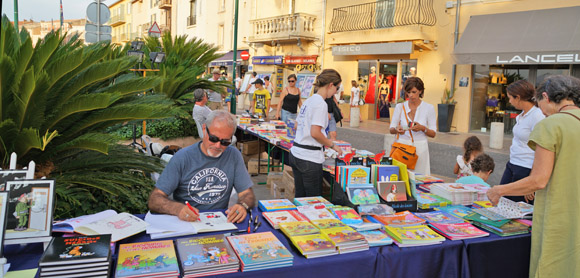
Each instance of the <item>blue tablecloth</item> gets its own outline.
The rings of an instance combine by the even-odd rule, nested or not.
[[[453,241],[447,240],[442,244],[418,247],[409,247],[403,248],[393,245],[371,248],[367,251],[310,259],[303,257],[287,238],[279,231],[272,228],[265,219],[261,217],[262,225],[257,232],[272,231],[278,238],[294,255],[294,266],[274,269],[221,275],[218,277],[280,277],[299,278],[320,276],[321,277],[528,277],[530,242],[530,234],[506,237],[500,237],[492,234],[488,237],[466,240]],[[10,270],[20,270],[38,267],[38,262],[43,252],[41,244],[28,244],[26,245],[10,245],[5,247],[5,256],[12,265]],[[116,265],[118,245],[123,243],[151,241],[149,235],[142,233],[118,242],[113,259],[112,267]],[[240,229],[247,228],[247,221],[237,225]],[[259,213],[254,208],[254,214]]]

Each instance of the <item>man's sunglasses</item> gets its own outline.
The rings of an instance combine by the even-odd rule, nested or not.
[[[215,143],[220,142],[221,145],[226,147],[230,145],[232,143],[231,139],[221,139],[218,137],[210,133],[208,128],[206,126],[206,130],[208,134],[208,138],[210,142]]]

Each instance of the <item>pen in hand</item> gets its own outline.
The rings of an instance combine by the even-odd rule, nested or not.
[[[188,201],[185,201],[186,206],[198,217],[198,221],[199,219],[199,215],[195,210],[189,203]]]

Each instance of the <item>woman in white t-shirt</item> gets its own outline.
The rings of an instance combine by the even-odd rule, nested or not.
[[[397,134],[397,142],[409,145],[415,146],[418,157],[414,171],[421,174],[430,175],[429,151],[427,137],[435,138],[436,134],[436,120],[437,116],[432,105],[421,100],[424,94],[424,83],[419,77],[409,77],[406,81],[403,87],[407,101],[396,105],[390,125],[390,134]]]
[[[356,81],[357,80],[351,80],[351,86],[352,84],[351,90],[350,107],[357,107],[359,106],[360,98],[360,90]],[[362,118],[359,112],[359,122],[362,122]],[[349,116],[349,122],[350,120],[350,114]]]
[[[535,125],[545,117],[541,110],[536,106],[533,98],[535,94],[534,86],[530,82],[523,80],[519,80],[507,86],[507,93],[509,101],[515,108],[523,111],[516,118],[516,123],[513,129],[513,135],[512,144],[510,148],[510,158],[505,168],[500,184],[506,184],[514,182],[524,178],[530,175],[531,170],[534,160],[534,151],[528,145],[529,137]],[[524,196],[505,196],[515,201],[525,201]],[[533,196],[528,195],[528,200],[533,200]]]
[[[337,146],[328,138],[325,130],[328,125],[329,118],[327,105],[325,99],[332,97],[337,90],[341,82],[340,74],[336,70],[330,69],[324,69],[316,78],[314,85],[316,89],[316,93],[307,99],[300,108],[300,110],[296,119],[297,123],[296,134],[293,146],[290,150],[290,164],[293,170],[295,187],[295,197],[322,196],[323,171],[322,164],[325,159],[322,147],[327,146],[338,152],[340,156],[342,153],[341,149]]]

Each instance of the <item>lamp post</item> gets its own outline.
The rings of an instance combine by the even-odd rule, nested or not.
[[[15,28],[17,31],[17,33],[19,29],[18,24],[18,0],[14,0],[14,24]],[[237,4],[237,1],[236,2]]]
[[[236,78],[237,56],[237,44],[238,22],[238,5],[239,1],[238,0],[234,0],[235,1],[234,20],[234,29],[233,56],[233,77],[234,93],[230,100],[231,103],[230,112],[231,113],[235,115],[236,113],[236,106],[237,96],[235,92],[236,92]]]

